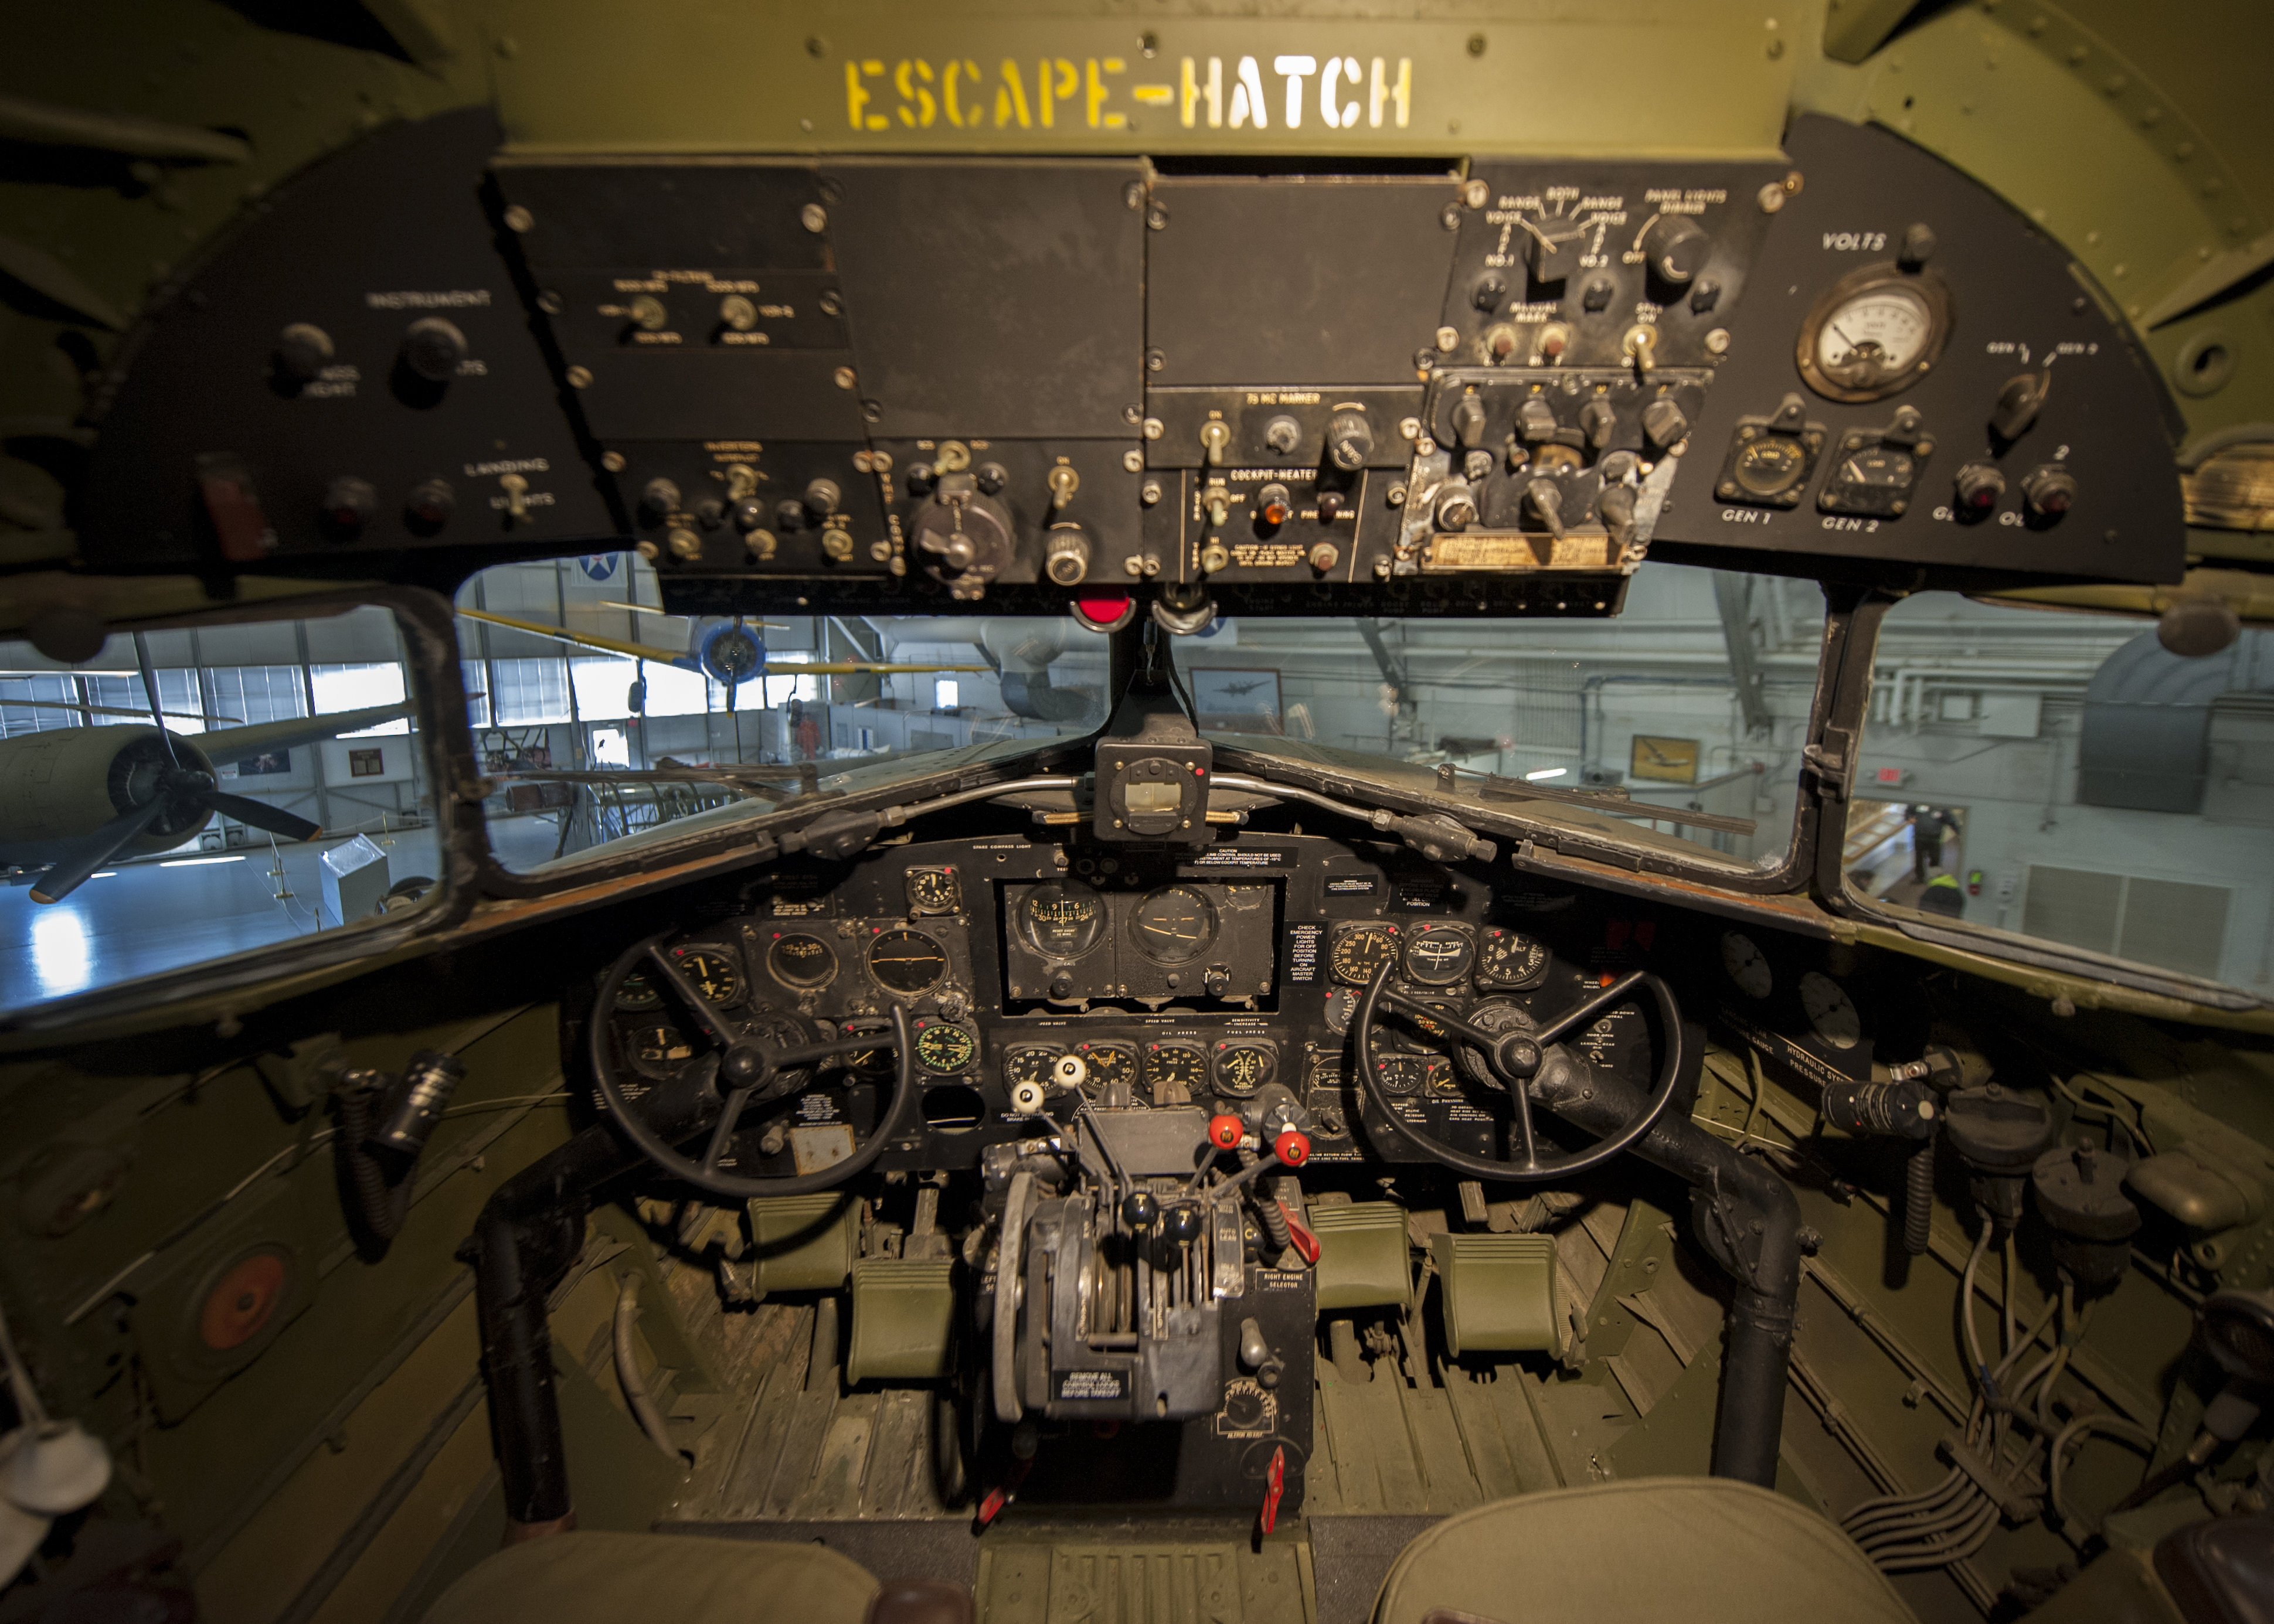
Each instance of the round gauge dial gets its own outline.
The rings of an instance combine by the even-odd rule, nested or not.
[[[1324,1019],[1329,1029],[1338,1035],[1347,1034],[1360,995],[1356,989],[1345,987],[1329,989],[1325,996]]]
[[[804,932],[778,936],[766,951],[766,966],[771,974],[785,986],[800,989],[822,987],[834,978],[839,966],[834,950],[820,938]]]
[[[900,929],[883,932],[873,940],[868,951],[868,967],[876,982],[891,991],[911,996],[923,992],[944,980],[949,966],[945,951],[933,938],[913,929]]]
[[[1137,1070],[1134,1050],[1126,1044],[1102,1042],[1086,1042],[1076,1045],[1071,1052],[1083,1062],[1086,1075],[1081,1085],[1083,1094],[1094,1096],[1107,1087],[1118,1084],[1130,1084],[1135,1080]]]
[[[926,1071],[939,1076],[960,1073],[969,1067],[977,1052],[976,1038],[966,1028],[946,1022],[919,1023],[915,1040],[915,1052],[918,1064]]]
[[[1841,279],[1819,298],[1804,322],[1799,337],[1797,358],[1803,377],[1817,393],[1837,401],[1856,402],[1886,398],[1918,381],[1939,357],[1952,327],[1952,302],[1944,283],[1929,274],[1907,274],[1892,266],[1866,267]]]
[[[675,1026],[668,1025],[647,1025],[634,1028],[627,1036],[628,1046],[635,1061],[647,1068],[667,1069],[692,1057],[696,1052],[693,1041]]]
[[[1204,1053],[1196,1046],[1171,1042],[1148,1045],[1141,1071],[1149,1095],[1157,1104],[1179,1096],[1187,1101],[1204,1086],[1206,1063]]]
[[[1219,1045],[1214,1057],[1214,1076],[1217,1093],[1232,1097],[1247,1097],[1271,1079],[1276,1070],[1276,1055],[1267,1044],[1231,1042]]]
[[[1053,1086],[1051,1072],[1061,1051],[1054,1047],[1029,1045],[1011,1049],[1005,1056],[1002,1067],[1005,1085],[1013,1087],[1030,1081],[1046,1089]]]
[[[1737,452],[1731,464],[1731,478],[1750,496],[1765,498],[1784,496],[1805,476],[1809,466],[1808,453],[1800,440],[1790,436],[1765,434],[1746,442]]]
[[[1384,1093],[1392,1095],[1403,1095],[1415,1093],[1421,1087],[1427,1075],[1427,1061],[1420,1056],[1397,1055],[1380,1057],[1375,1062],[1378,1079]]]
[[[1184,964],[1203,954],[1215,941],[1218,929],[1215,907],[1197,889],[1184,885],[1172,885],[1157,890],[1140,899],[1131,914],[1131,934],[1140,951],[1156,964]]]
[[[619,990],[614,1007],[624,1011],[656,1008],[661,1003],[661,994],[647,973],[642,970],[636,970],[628,974]]]
[[[1329,949],[1329,969],[1335,979],[1350,986],[1363,986],[1370,983],[1379,969],[1397,954],[1398,933],[1395,925],[1370,924],[1346,929],[1336,936]]]
[[[1103,936],[1106,918],[1105,902],[1095,890],[1077,881],[1054,881],[1033,888],[1020,903],[1018,911],[1021,930],[1036,952],[1048,959],[1061,960],[1081,958],[1094,949]]]
[[[1835,1049],[1846,1049],[1856,1046],[1863,1037],[1861,1014],[1848,992],[1827,975],[1811,970],[1801,976],[1798,991],[1803,1011],[1817,1036]]]
[[[896,1055],[891,1047],[882,1047],[873,1049],[854,1051],[841,1056],[844,1065],[860,1076],[875,1078],[890,1075],[896,1067]],[[890,1021],[873,1016],[863,1016],[840,1023],[837,1030],[844,1036],[887,1035],[891,1030]]]
[[[907,891],[911,905],[917,911],[929,914],[951,914],[961,911],[962,901],[959,876],[953,868],[922,868],[909,870],[907,876]]]
[[[1547,974],[1549,955],[1544,945],[1532,937],[1508,929],[1495,929],[1486,930],[1479,955],[1478,981],[1489,986],[1518,988],[1534,984]]]
[[[712,1004],[725,1007],[740,1001],[743,991],[743,978],[733,955],[727,951],[712,949],[674,950],[674,966]]]
[[[1447,925],[1431,925],[1419,928],[1407,936],[1404,954],[1404,970],[1408,980],[1422,985],[1438,986],[1450,985],[1466,977],[1477,953],[1472,937],[1465,930]]]
[[[1721,940],[1721,959],[1725,971],[1740,990],[1754,999],[1766,999],[1774,988],[1773,973],[1765,955],[1751,937],[1738,931],[1725,932]]]

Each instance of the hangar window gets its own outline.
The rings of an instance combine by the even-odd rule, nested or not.
[[[389,611],[370,605],[319,619],[222,621],[112,636],[84,659],[54,659],[24,642],[0,642],[0,1010],[11,1010],[271,951],[340,939],[343,951],[369,946],[366,932],[433,898],[444,868],[433,820],[432,780],[409,691],[404,646]]]
[[[2151,623],[1971,600],[1951,593],[1924,593],[1894,605],[1882,624],[1844,853],[1848,889],[1918,933],[1955,929],[1989,951],[2059,951],[2241,987],[2263,996],[2274,983],[2274,633],[2246,630],[2227,649],[2188,658],[2164,649]]]

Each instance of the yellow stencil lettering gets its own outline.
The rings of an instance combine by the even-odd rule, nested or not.
[[[977,125],[984,117],[984,101],[977,101],[967,117],[961,112],[958,91],[959,78],[967,78],[976,86],[982,78],[975,64],[966,58],[960,61],[951,60],[945,69],[943,86],[944,113],[948,123],[954,125]]]
[[[1038,65],[1038,99],[1041,121],[1044,128],[1054,127],[1054,106],[1057,102],[1073,100],[1077,94],[1080,79],[1078,71],[1070,59],[1059,58],[1055,60],[1043,59]],[[1058,70],[1054,82],[1052,74],[1053,65]]]
[[[1001,81],[996,92],[994,113],[997,128],[1007,127],[1015,113],[1016,124],[1022,129],[1032,127],[1029,109],[1018,64],[1006,57],[1000,64]]]
[[[1089,128],[1101,128],[1101,108],[1111,92],[1101,76],[1101,64],[1098,58],[1087,58],[1085,64],[1087,84],[1087,119]],[[1103,114],[1103,128],[1116,129],[1126,127],[1127,118],[1120,112]],[[1126,65],[1122,59],[1109,57],[1103,60],[1103,74],[1118,74],[1124,71]]]
[[[903,59],[896,65],[893,82],[903,103],[896,109],[903,126],[930,128],[937,114],[937,104],[930,90],[922,86],[931,83],[933,73],[927,61]],[[913,114],[908,104],[913,100],[921,110]],[[922,79],[922,85],[914,84],[913,79]]]
[[[1194,127],[1197,102],[1204,96],[1208,109],[1207,118],[1209,128],[1221,128],[1223,114],[1222,83],[1222,61],[1220,57],[1210,57],[1205,86],[1195,79],[1193,57],[1184,57],[1180,71],[1182,124],[1187,128]]]
[[[863,128],[863,109],[871,98],[862,84],[858,62],[849,59],[845,64],[849,127],[856,131]]]

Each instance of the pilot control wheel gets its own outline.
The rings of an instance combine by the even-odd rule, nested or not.
[[[1487,1027],[1388,985],[1395,964],[1384,963],[1367,987],[1350,1020],[1359,1076],[1367,1098],[1390,1129],[1441,1163],[1474,1177],[1514,1183],[1558,1182],[1599,1167],[1637,1145],[1655,1127],[1673,1102],[1684,1069],[1685,1041],[1679,1008],[1665,981],[1647,972],[1630,973],[1540,1027]],[[1491,1087],[1504,1090],[1511,1101],[1517,1159],[1505,1161],[1470,1154],[1430,1138],[1404,1118],[1382,1085],[1374,1054],[1377,1025],[1385,1011],[1394,1011],[1458,1041],[1461,1055]],[[1534,1084],[1565,1084],[1585,1099],[1585,1066],[1559,1042],[1637,997],[1644,994],[1657,1012],[1661,1036],[1659,1073],[1642,1107],[1608,1135],[1579,1151],[1542,1152],[1532,1119]],[[1550,1086],[1541,1101],[1553,1109],[1562,1089]]]
[[[807,1042],[787,1042],[757,1019],[736,1019],[719,1010],[663,951],[664,935],[645,940],[617,959],[601,981],[590,1025],[589,1050],[598,1094],[617,1129],[659,1169],[708,1193],[734,1200],[804,1194],[836,1187],[867,1168],[882,1152],[919,1094],[910,1026],[905,1010],[895,1004],[887,1033],[869,1031]],[[894,1056],[894,1091],[876,1127],[850,1155],[813,1173],[775,1177],[724,1172],[720,1164],[749,1112],[782,1106],[812,1085],[814,1064],[834,1056],[872,1054],[886,1049]],[[611,1048],[607,1015],[633,971],[644,970],[698,1023],[706,1050],[683,1063],[681,1074],[701,1067],[700,1086],[720,1105],[698,1158],[687,1155],[648,1124],[624,1094]]]

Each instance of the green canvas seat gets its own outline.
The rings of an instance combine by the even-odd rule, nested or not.
[[[779,1620],[803,1624],[861,1624],[880,1587],[877,1579],[850,1559],[814,1544],[599,1531],[572,1531],[502,1549],[459,1578],[426,1614],[425,1624],[735,1624]]]
[[[1392,1567],[1376,1602],[1374,1624],[1416,1624],[1439,1608],[1504,1624],[1598,1624],[1600,1620],[1678,1620],[1689,1624],[1916,1624],[1916,1617],[1865,1556],[1826,1519],[1779,1494],[1723,1478],[1668,1477],[1609,1482],[1503,1500],[1448,1518],[1412,1541]]]

